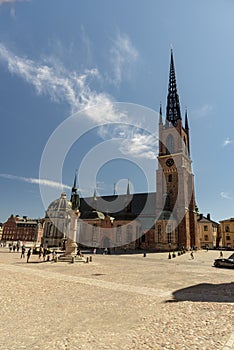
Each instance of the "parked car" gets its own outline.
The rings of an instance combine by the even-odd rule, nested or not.
[[[221,258],[215,259],[214,264],[215,267],[219,267],[232,268],[234,269],[234,252],[230,257],[226,258]]]

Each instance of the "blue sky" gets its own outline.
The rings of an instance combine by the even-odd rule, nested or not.
[[[73,181],[75,170],[83,166],[79,183],[81,194],[87,196],[92,194],[97,183],[99,194],[112,194],[115,182],[118,193],[124,193],[129,178],[131,184],[131,190],[135,192],[155,191],[157,117],[160,101],[165,112],[168,82],[170,46],[173,46],[179,94],[183,116],[187,106],[191,136],[191,149],[195,179],[197,205],[203,214],[210,213],[214,221],[234,216],[234,185],[233,181],[234,119],[233,111],[234,45],[233,41],[234,27],[234,1],[149,0],[107,1],[76,0],[22,1],[0,0],[0,108],[1,120],[0,221],[4,222],[12,213],[34,217],[44,217],[45,206],[60,195],[62,189],[57,183],[61,180],[68,195]],[[54,136],[57,136],[54,159],[44,164],[46,153]],[[126,108],[134,111],[133,104],[139,105],[139,114],[135,119],[126,117]],[[71,140],[60,165],[57,157],[68,138]],[[90,165],[94,159],[100,161],[100,169],[93,169]],[[120,121],[120,125],[109,126],[100,124]],[[127,126],[126,121],[135,126]],[[88,112],[81,112],[88,107]]]

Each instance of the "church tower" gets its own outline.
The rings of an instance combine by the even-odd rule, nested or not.
[[[163,122],[162,107],[160,104],[159,121],[159,130],[158,169],[156,175],[156,213],[157,217],[156,228],[156,245],[161,249],[172,249],[178,247],[190,247],[195,246],[199,247],[199,239],[197,229],[197,215],[195,210],[194,177],[192,170],[190,154],[190,140],[187,109],[185,113],[185,124],[183,125],[176,79],[173,51],[171,51],[169,81],[165,122]]]

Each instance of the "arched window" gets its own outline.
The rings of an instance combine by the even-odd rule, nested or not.
[[[131,242],[132,240],[132,226],[131,225],[127,225],[127,231],[126,238],[127,242]]]
[[[166,228],[167,235],[168,243],[171,243],[172,239],[172,229],[170,224],[168,224]]]
[[[118,225],[116,231],[116,242],[121,242],[122,238],[121,240],[122,233],[121,230],[122,232],[121,227],[122,226]]]
[[[173,154],[174,152],[174,140],[172,135],[170,134],[169,134],[166,140],[167,155],[168,154]]]
[[[172,182],[172,174],[169,174],[168,177],[168,182]]]
[[[162,242],[161,241],[162,228],[161,225],[158,225],[158,243]]]
[[[93,242],[97,242],[98,238],[97,232],[98,234],[98,229],[96,224],[94,224],[92,228],[92,240]]]

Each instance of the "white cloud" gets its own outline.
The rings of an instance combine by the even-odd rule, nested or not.
[[[71,189],[71,186],[66,185],[55,181],[45,179],[29,178],[18,176],[13,175],[9,174],[0,174],[0,177],[8,179],[15,180],[23,181],[28,183],[37,184],[41,186],[47,186],[53,188],[57,188],[62,190],[67,189]]]
[[[228,137],[224,140],[223,145],[224,147],[228,145],[233,143],[233,140],[232,140]]]
[[[63,102],[68,103],[73,113],[82,110],[89,119],[94,122],[99,124],[115,122],[131,122],[130,118],[127,112],[120,111],[110,95],[104,92],[98,92],[90,87],[93,82],[99,82],[103,79],[97,68],[83,70],[80,74],[74,71],[69,71],[56,59],[50,58],[44,63],[40,63],[28,58],[17,56],[9,50],[2,44],[0,44],[0,61],[6,63],[10,72],[20,77],[30,84],[34,86],[38,94],[49,96],[50,99],[58,103]],[[124,154],[129,154],[135,157],[143,157],[149,159],[155,159],[155,140],[154,136],[145,134],[138,130],[129,132],[126,128],[119,130],[115,125],[111,132],[111,136],[115,137],[118,132],[122,132],[121,137],[123,140],[120,149]],[[137,51],[134,49],[128,37],[118,35],[113,51],[116,55],[116,76],[119,81],[121,78],[121,70],[126,62],[136,59],[138,55]],[[105,127],[101,132],[101,136],[105,138]],[[119,133],[117,138],[121,138]],[[110,135],[108,130],[108,137]]]
[[[13,7],[11,7],[10,11],[10,15],[14,20],[16,17],[15,8]]]
[[[208,116],[212,111],[213,110],[213,106],[208,104],[205,104],[205,105],[198,109],[194,111],[193,112],[194,117],[199,118],[204,118]]]
[[[123,115],[117,112],[113,102],[113,98],[106,93],[103,92],[99,93],[95,90],[91,89],[90,85],[94,80],[101,81],[101,76],[97,68],[83,70],[85,71],[80,74],[68,71],[58,60],[54,60],[50,57],[49,64],[51,65],[39,63],[27,58],[17,56],[10,51],[2,44],[0,44],[0,61],[6,62],[10,72],[20,77],[30,84],[34,86],[38,94],[48,96],[55,102],[65,102],[69,104],[72,113],[86,109],[85,116],[98,123],[102,122],[120,121]]]
[[[29,0],[0,0],[0,6],[4,3],[11,3],[20,2],[31,1]]]
[[[132,136],[125,138],[122,143],[120,149],[123,154],[130,154],[134,157],[138,158],[155,159],[156,159],[156,151],[155,153],[157,139],[154,135],[142,134],[139,132],[137,132],[132,134]]]
[[[0,44],[0,60],[7,63],[10,72],[24,79],[25,81],[34,86],[38,94],[48,95],[53,101],[58,102],[66,101],[70,105],[72,113],[80,110],[89,108],[93,106],[99,106],[100,110],[96,109],[96,115],[95,113],[91,115],[87,114],[90,118],[103,120],[103,115],[108,115],[108,119],[115,119],[111,99],[106,93],[98,93],[90,88],[89,83],[95,79],[99,79],[100,75],[98,69],[86,69],[83,73],[79,75],[75,72],[70,72],[65,69],[62,64],[59,65],[57,60],[53,66],[51,59],[51,65],[41,64],[27,58],[23,58],[13,54],[2,44]]]
[[[124,74],[126,78],[126,72],[128,75],[131,70],[132,66],[133,63],[137,61],[139,54],[135,47],[133,45],[130,39],[127,35],[118,33],[118,34],[115,40],[113,40],[112,46],[110,50],[111,63],[113,67],[114,76],[114,80],[115,84],[119,84],[122,80],[123,74]]]
[[[220,195],[222,198],[227,199],[233,199],[233,197],[227,192],[221,192]]]

